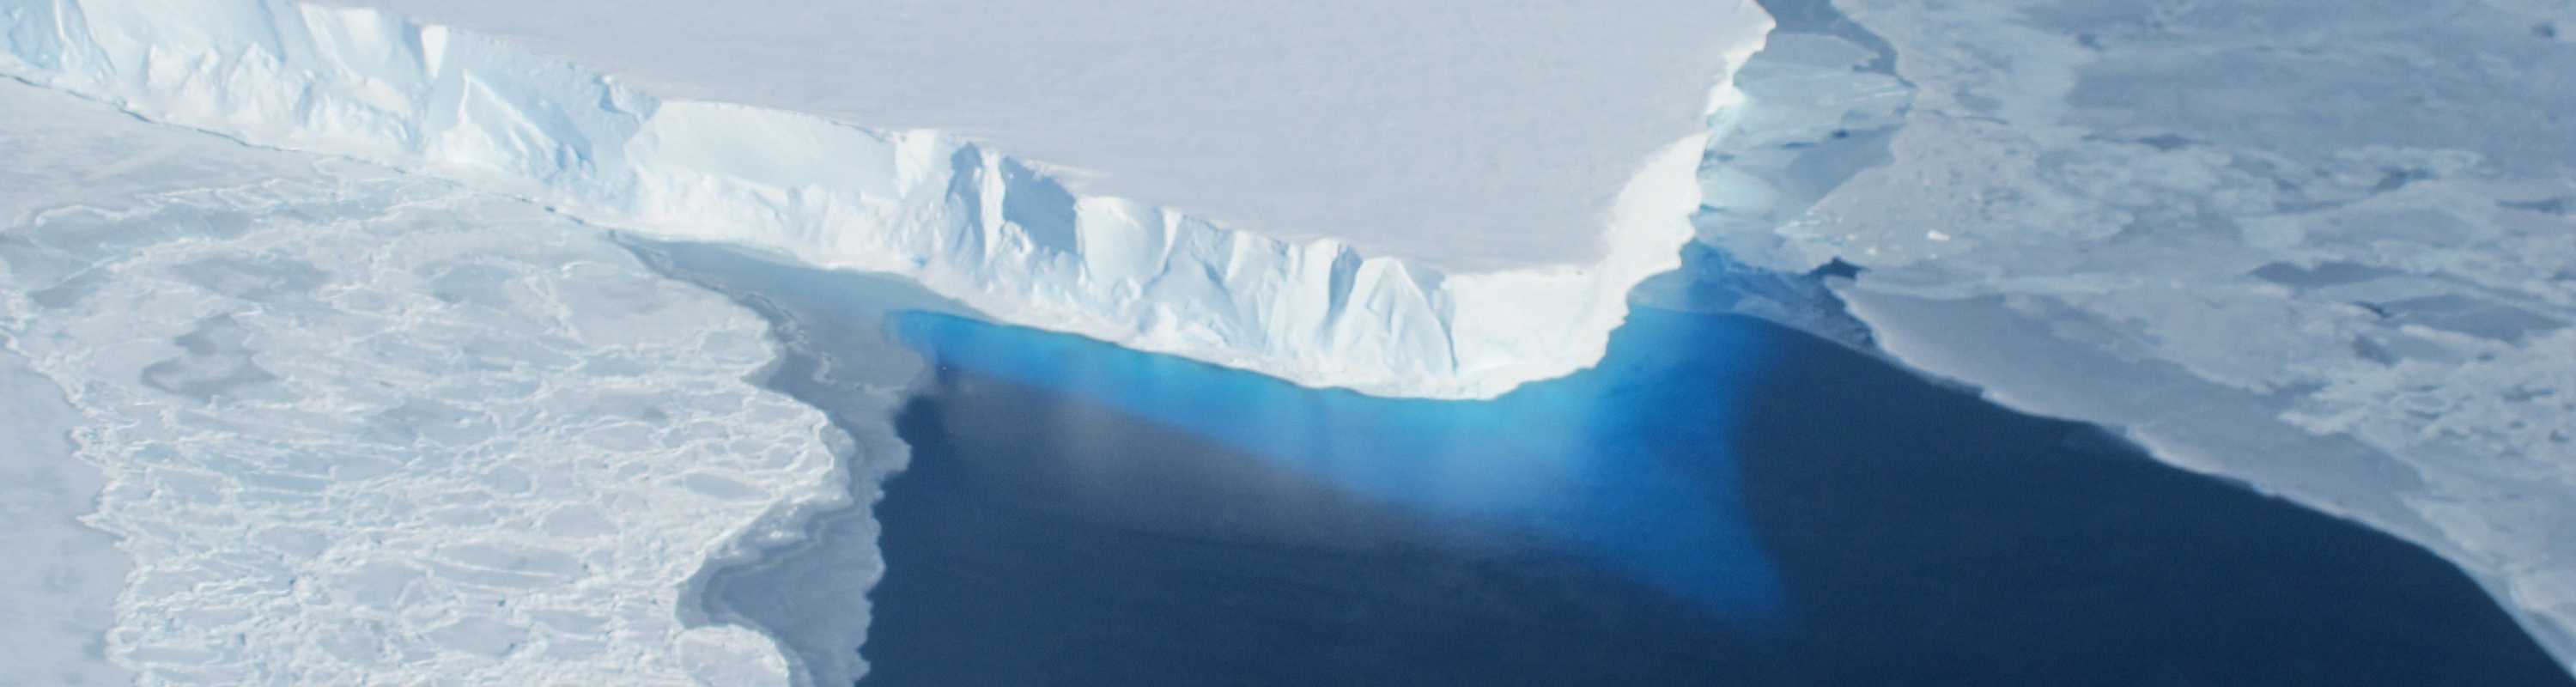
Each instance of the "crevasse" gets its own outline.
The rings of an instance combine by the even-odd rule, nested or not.
[[[1126,199],[1074,194],[1032,164],[935,130],[876,131],[789,112],[729,104],[657,99],[601,74],[457,30],[412,23],[374,10],[320,7],[273,0],[0,0],[0,73],[109,102],[147,119],[220,133],[254,144],[347,155],[544,202],[572,216],[662,239],[726,242],[783,254],[815,266],[902,274],[1005,322],[1076,333],[1133,347],[1261,372],[1311,386],[1339,386],[1379,395],[1480,399],[1593,364],[1627,311],[1626,293],[1645,277],[1675,268],[1702,196],[1695,173],[1703,151],[1740,101],[1731,73],[1762,44],[1758,37],[1730,48],[1725,73],[1713,74],[1709,131],[1685,138],[1643,161],[1603,223],[1605,249],[1599,262],[1450,275],[1396,258],[1363,256],[1336,240],[1288,241],[1232,231],[1179,211]]]

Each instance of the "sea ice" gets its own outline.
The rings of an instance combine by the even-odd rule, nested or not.
[[[0,417],[0,549],[10,552],[0,563],[0,617],[0,645],[9,647],[12,669],[0,679],[6,687],[34,687],[38,685],[131,684],[133,675],[107,660],[99,648],[113,620],[112,604],[131,566],[108,535],[77,520],[89,512],[102,480],[97,470],[74,459],[69,435],[79,418],[51,382],[27,367],[21,356],[0,349]]]
[[[125,681],[60,633],[94,625],[88,644],[140,684],[787,684],[788,660],[760,633],[699,618],[691,584],[714,561],[736,557],[799,511],[844,502],[830,429],[819,412],[747,381],[777,358],[764,322],[718,295],[657,275],[602,233],[524,203],[353,163],[248,147],[196,132],[141,123],[103,106],[13,82],[0,83],[0,151],[25,154],[7,173],[41,175],[0,193],[0,363],[23,358],[36,374],[5,371],[8,407],[67,403],[79,412],[14,414],[0,470],[55,477],[0,492],[26,509],[0,541],[74,546],[0,564],[0,577],[41,571],[47,583],[10,586],[14,609],[73,620],[40,633],[5,617],[13,667]],[[69,523],[97,495],[88,523],[114,536],[118,557]],[[72,441],[49,454],[45,440],[68,428]],[[95,493],[81,487],[82,469],[105,476]]]
[[[2280,0],[2211,4],[2137,0],[1844,0],[1839,7],[1886,41],[1894,59],[1847,40],[1800,37],[1744,81],[1775,109],[1740,106],[1732,79],[1766,24],[1748,2],[1595,23],[1555,2],[1470,15],[1418,4],[1342,38],[1306,19],[1387,11],[1354,3],[1292,4],[1275,16],[1179,2],[1124,26],[1097,5],[1013,4],[1019,15],[902,1],[738,13],[681,3],[590,8],[455,0],[379,0],[382,5],[521,39],[620,75],[615,78],[477,36],[369,11],[256,0],[0,0],[0,72],[260,144],[349,154],[532,199],[565,213],[666,238],[731,242],[823,266],[902,274],[997,318],[1369,393],[1477,398],[1593,363],[1632,286],[1668,268],[1691,233],[1750,265],[1800,273],[1841,261],[1859,273],[1832,283],[1889,354],[2030,411],[2120,425],[2166,460],[2248,483],[2419,541],[2478,575],[2562,658],[2576,658],[2576,368],[2576,170],[2574,5],[2562,0]],[[756,344],[670,337],[758,328],[702,292],[664,291],[596,237],[507,202],[381,180],[207,185],[149,197],[53,195],[13,236],[84,231],[125,243],[111,252],[39,251],[12,265],[11,337],[90,414],[139,420],[92,426],[82,449],[111,479],[101,515],[144,569],[119,613],[170,613],[170,626],[120,627],[110,653],[155,680],[224,679],[157,668],[162,661],[221,664],[260,651],[356,674],[415,659],[472,671],[553,661],[662,675],[782,676],[733,629],[697,630],[683,659],[619,660],[678,643],[673,577],[619,577],[615,618],[584,597],[554,607],[419,619],[368,608],[421,593],[460,598],[610,570],[572,546],[484,539],[485,528],[524,526],[573,541],[622,541],[627,512],[518,505],[561,485],[509,455],[681,449],[639,412],[582,412],[601,427],[549,426],[563,407],[498,408],[462,398],[631,384],[638,369],[734,380],[768,354]],[[342,479],[242,445],[247,431],[359,445],[408,442],[434,459],[354,461],[352,471],[420,471],[386,516],[440,535],[343,539],[291,517]],[[766,502],[814,498],[809,447],[724,450],[798,459],[638,482],[750,524]],[[174,634],[251,622],[214,600],[287,598],[259,584],[309,561],[332,561],[323,603],[283,615],[361,642],[290,651],[272,633],[212,646]],[[727,403],[609,403],[811,437],[813,412],[737,386],[683,386]],[[670,574],[709,556],[713,519],[670,524],[699,545],[636,565]],[[696,320],[696,329],[573,309],[605,302]],[[463,254],[514,250],[588,266],[571,272]],[[220,501],[233,519],[128,511]],[[442,393],[404,395],[369,387],[378,370]],[[498,212],[513,229],[443,227],[467,212]],[[1461,27],[1487,27],[1449,43],[1377,44]],[[412,241],[388,263],[352,263],[379,241]],[[252,581],[237,598],[197,594],[205,580]],[[441,378],[490,358],[504,371]],[[362,404],[295,405],[299,393]]]
[[[2165,2],[2146,0],[2021,0],[1975,3],[1842,0],[1844,12],[1894,45],[1896,74],[1920,88],[1888,147],[1891,158],[1782,223],[1703,223],[1704,239],[1757,266],[1800,273],[1840,259],[1860,272],[1837,289],[1887,352],[1917,368],[1984,387],[1992,398],[2028,411],[2122,426],[2167,462],[2228,477],[2404,536],[2451,558],[2485,582],[2563,662],[2576,657],[2576,387],[2576,219],[2576,46],[2560,29],[2576,25],[2576,3],[2544,0]]]

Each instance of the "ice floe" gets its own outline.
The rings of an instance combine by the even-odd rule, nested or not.
[[[2576,4],[2526,1],[2180,3],[2120,0],[1935,3],[1912,0],[1845,0],[1839,7],[1895,47],[1895,74],[1920,87],[1882,167],[1867,170],[1785,223],[1716,225],[1708,240],[1757,266],[1800,273],[1840,259],[1858,271],[1837,289],[1887,352],[1915,367],[1984,387],[1992,398],[2027,411],[2122,426],[2161,458],[2369,523],[2437,550],[2478,576],[2565,662],[2576,654],[2576,410],[2576,222],[2567,211],[2576,196],[2576,44],[2559,32],[2576,18]]]
[[[601,232],[521,202],[376,168],[242,146],[213,136],[136,122],[102,106],[3,83],[13,101],[83,112],[87,122],[0,120],[0,147],[32,151],[68,184],[12,187],[6,200],[17,213],[0,236],[0,334],[36,373],[12,378],[8,402],[69,401],[70,449],[106,479],[87,523],[113,535],[133,567],[111,616],[96,608],[106,657],[146,684],[786,684],[790,665],[766,636],[698,618],[691,583],[712,561],[742,556],[798,511],[843,501],[832,429],[818,411],[753,384],[778,355],[765,322],[719,295],[656,274]],[[67,593],[92,583],[64,572]],[[123,562],[67,562],[103,571]]]

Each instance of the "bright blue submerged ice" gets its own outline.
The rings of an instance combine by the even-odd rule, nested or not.
[[[1491,402],[1396,399],[1302,388],[1262,375],[1125,349],[1087,339],[921,312],[900,313],[894,322],[902,340],[941,362],[1112,407],[1184,430],[1337,487],[1436,516],[1524,527],[1751,631],[1778,627],[1787,607],[1780,579],[1754,538],[1738,496],[1731,448],[1742,400],[1756,382],[1765,349],[1752,333],[1714,318],[1641,308],[1614,336],[1602,366],[1568,377],[1526,385]]]

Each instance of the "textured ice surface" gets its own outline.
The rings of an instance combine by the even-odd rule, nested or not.
[[[652,244],[642,250],[659,269],[728,294],[769,319],[785,351],[766,385],[825,411],[853,442],[845,464],[851,506],[817,513],[794,529],[799,538],[770,541],[756,558],[713,570],[704,578],[701,595],[710,618],[759,627],[776,637],[797,669],[801,685],[848,686],[870,669],[859,650],[873,624],[871,592],[886,570],[877,539],[876,507],[885,477],[909,464],[910,448],[895,431],[894,420],[926,373],[926,361],[885,330],[893,311],[964,312],[912,284],[887,276],[797,268],[721,246]]]
[[[1277,237],[1327,237],[1449,271],[1598,260],[1603,219],[1621,189],[1655,151],[1703,130],[1710,89],[1732,53],[1762,29],[1750,3],[1679,0],[1304,0],[1296,2],[1206,2],[1202,0],[1004,0],[686,1],[356,0],[409,18],[491,35],[615,75],[657,95],[776,108],[874,127],[936,128],[990,143],[1015,157],[1081,169],[1076,190],[1180,209],[1231,228]]]
[[[1921,87],[1890,144],[1892,163],[1860,175],[1784,225],[1702,223],[1708,240],[1759,266],[1801,272],[1838,258],[1863,270],[1840,290],[1890,353],[1923,369],[1981,385],[1996,399],[2027,410],[2123,426],[2167,461],[2229,476],[2406,536],[2450,557],[2482,578],[2564,660],[2576,654],[2576,348],[2576,219],[2576,46],[2562,30],[2576,23],[2576,3],[2554,0],[2168,2],[2159,0],[2091,0],[1937,3],[1914,0],[1841,0],[1841,9],[1895,46],[1897,74]]]
[[[1596,361],[1636,282],[1675,266],[1701,193],[1692,176],[1711,132],[1730,130],[1731,69],[1758,48],[1768,21],[1749,0],[1703,7],[1723,35],[1694,37],[1693,69],[1716,67],[1689,86],[1714,115],[1658,131],[1686,130],[1628,162],[1623,182],[1591,208],[1604,249],[1591,260],[1479,272],[1445,272],[1399,258],[1366,255],[1340,239],[1285,240],[1223,228],[1202,217],[1135,200],[1077,193],[1037,166],[935,130],[860,130],[808,115],[735,104],[660,99],[588,70],[460,31],[415,25],[373,10],[296,5],[272,0],[6,0],[0,4],[1,71],[116,103],[146,118],[216,131],[258,143],[350,154],[539,199],[577,216],[666,238],[744,243],[820,266],[902,274],[1001,319],[1259,371],[1307,384],[1347,386],[1371,393],[1486,398],[1525,381],[1564,374]],[[1584,24],[1521,17],[1574,32]],[[1546,55],[1536,59],[1571,68],[1576,58]],[[1514,92],[1521,99],[1554,99],[1559,93]]]
[[[112,537],[77,520],[89,512],[102,480],[97,470],[74,459],[69,434],[78,417],[51,382],[28,368],[21,357],[0,349],[0,417],[0,549],[10,553],[0,559],[0,646],[8,647],[12,669],[0,675],[0,687],[131,683],[132,675],[107,661],[102,646],[112,619],[112,603],[130,567],[129,559],[115,549]]]
[[[0,685],[131,684],[133,675],[110,661],[103,644],[131,563],[109,534],[78,520],[92,512],[103,478],[97,467],[74,458],[71,433],[83,420],[56,385],[13,351],[0,351],[0,548],[0,620],[0,646],[7,646],[8,670],[0,670]],[[197,184],[242,184],[276,171],[287,156],[250,151],[218,157],[204,155],[209,137],[139,123],[93,103],[15,82],[0,82],[0,161],[0,226],[11,224],[29,212],[62,203],[118,201],[129,196],[186,189]],[[0,254],[11,249],[8,231],[0,231]]]
[[[770,640],[742,627],[694,624],[691,582],[713,559],[737,555],[794,510],[843,500],[822,414],[745,381],[775,360],[764,322],[718,295],[658,276],[598,232],[511,200],[352,164],[313,165],[313,157],[251,149],[220,138],[138,122],[95,104],[9,82],[0,86],[0,145],[49,178],[0,192],[10,211],[0,242],[0,335],[52,384],[7,386],[9,404],[71,403],[77,457],[107,478],[89,522],[113,534],[134,568],[104,633],[104,654],[148,684],[784,684],[788,665]],[[75,549],[62,563],[84,574],[118,564]],[[9,653],[62,664],[51,636]],[[30,506],[31,521],[65,516],[58,492]],[[9,600],[53,603],[13,585]],[[89,590],[81,576],[64,574],[66,592]]]
[[[1107,196],[949,133],[857,129],[786,111],[656,97],[514,47],[375,13],[258,1],[0,0],[1,70],[167,120],[267,144],[352,154],[537,199],[576,215],[669,237],[741,243],[821,266],[901,273],[1002,318],[1324,384],[1403,394],[1476,397],[1592,363],[1632,284],[1671,265],[1694,204],[1700,236],[1754,265],[1802,273],[1836,258],[1863,269],[1839,290],[1892,354],[2033,411],[2122,425],[2168,461],[2231,476],[2420,541],[2479,574],[2563,657],[2576,655],[2576,539],[2575,398],[2576,244],[2572,62],[2567,0],[2173,2],[2168,0],[1843,1],[1842,8],[1894,47],[1894,61],[1853,40],[1785,39],[1771,66],[1743,75],[1751,98],[1841,121],[1773,120],[1740,106],[1720,72],[1711,164],[1688,184],[1702,140],[1666,147],[1619,188],[1598,263],[1466,273],[1364,254],[1340,240],[1287,241],[1225,230],[1199,216]],[[93,223],[166,216],[237,236],[138,243],[115,254],[46,257],[57,271],[10,308],[118,297],[170,310],[147,319],[48,320],[36,365],[75,388],[74,403],[152,420],[103,426],[96,440],[182,447],[207,406],[286,402],[257,394],[292,386],[274,361],[329,361],[333,354],[268,317],[345,324],[372,305],[345,300],[330,241],[285,246],[266,222],[323,222],[337,231],[373,231],[462,209],[430,199],[371,209],[337,202],[373,193],[313,185],[174,195],[147,205],[94,202]],[[473,669],[526,660],[565,629],[499,606],[487,625],[391,624],[427,658]],[[764,92],[797,75],[709,81],[743,64],[658,62],[561,41],[554,48],[671,88],[740,88],[730,100],[792,108],[815,93]],[[235,268],[188,262],[220,248],[241,261],[286,255],[321,274],[223,291]],[[550,284],[593,276],[516,271],[504,259],[497,274],[457,274],[420,312],[467,308],[483,282]],[[751,639],[710,629],[689,658],[706,666],[777,667]],[[373,416],[436,444],[454,428],[439,407],[390,404]],[[582,13],[437,4],[467,21],[583,21]],[[533,642],[493,660],[436,641],[512,634]],[[178,473],[165,494],[268,494],[245,483],[190,484]],[[303,215],[163,215],[256,201]],[[166,282],[153,293],[112,291],[92,275],[132,273]],[[701,494],[737,493],[723,482],[676,474],[655,485]],[[133,530],[195,547],[228,539],[194,529]],[[701,33],[728,30],[723,20],[638,12]],[[140,629],[109,646],[121,660],[149,663]],[[1121,141],[1044,134],[1022,140],[1064,140],[1122,155]],[[798,51],[797,42],[726,37],[725,46]],[[238,524],[197,517],[174,525],[246,536]],[[123,378],[65,363],[90,348]],[[960,46],[977,61],[1034,47]],[[1029,134],[970,122],[951,126],[1001,139]],[[398,322],[452,333],[472,328],[432,318]],[[542,42],[585,35],[502,27]],[[601,663],[640,671],[678,664],[637,660]],[[261,644],[187,649],[222,658]],[[637,627],[670,621],[648,602]]]

